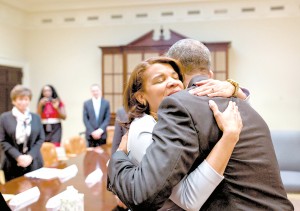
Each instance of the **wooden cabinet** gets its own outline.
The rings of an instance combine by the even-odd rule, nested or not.
[[[138,38],[127,45],[121,46],[102,46],[98,47],[102,50],[102,85],[103,97],[109,101],[111,106],[112,118],[111,124],[113,125],[115,113],[122,105],[123,97],[123,90],[130,75],[135,66],[141,61],[154,56],[162,55],[176,42],[187,37],[171,30],[170,31],[170,38],[166,40],[163,35],[163,30],[161,30],[161,34],[158,40],[153,40],[154,30],[153,30]],[[228,78],[228,49],[230,45],[230,42],[204,43],[210,50],[212,55],[212,67],[216,79],[225,80]]]
[[[0,110],[0,114],[4,112],[12,109],[12,106],[10,96],[10,92],[15,85],[20,84],[21,84],[22,78],[22,72],[21,68],[19,68],[3,66],[0,65]]]

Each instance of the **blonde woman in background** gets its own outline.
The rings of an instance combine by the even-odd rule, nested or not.
[[[41,146],[45,139],[44,131],[39,116],[29,111],[29,106],[32,96],[31,90],[21,85],[16,85],[12,90],[10,96],[14,106],[12,110],[1,114],[0,119],[0,143],[5,156],[3,163],[3,169],[6,181],[10,180],[42,167],[43,165],[43,160],[40,151]]]

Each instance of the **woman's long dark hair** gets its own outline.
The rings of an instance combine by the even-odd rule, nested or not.
[[[174,70],[178,75],[180,80],[183,81],[183,77],[181,73],[181,66],[178,61],[168,57],[154,57],[141,62],[137,65],[130,76],[129,80],[125,88],[123,96],[123,102],[125,110],[128,115],[128,122],[124,123],[123,126],[129,127],[130,123],[136,118],[142,117],[144,113],[150,114],[150,107],[148,103],[144,104],[140,103],[137,99],[136,93],[143,91],[144,74],[147,69],[152,65],[157,63],[160,64],[169,64]]]
[[[46,84],[48,85],[44,85],[41,91],[41,92],[38,102],[39,104],[40,100],[44,97],[43,95],[43,91],[44,87],[48,86],[52,90],[52,94],[51,98],[54,99],[58,99],[60,102],[60,99],[55,89],[52,85]],[[44,110],[44,106],[43,105],[42,110]]]
[[[44,85],[41,91],[40,97],[39,98],[39,102],[44,96],[43,95],[43,91],[44,87],[49,86],[52,91],[52,96],[50,96],[54,99],[56,99],[60,100],[58,95],[55,89],[52,85],[46,84],[48,85]]]

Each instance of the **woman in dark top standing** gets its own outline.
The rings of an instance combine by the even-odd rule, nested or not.
[[[10,180],[42,167],[43,165],[43,160],[40,151],[41,146],[44,141],[45,137],[41,121],[39,116],[29,111],[29,106],[32,95],[31,90],[21,85],[16,85],[12,90],[10,94],[11,99],[14,106],[12,110],[1,114],[0,119],[0,143],[5,156],[3,163],[3,169],[6,181]]]
[[[37,111],[41,118],[44,129],[45,134],[46,136],[45,141],[51,142],[55,144],[55,145],[59,147],[60,145],[62,133],[62,129],[61,120],[65,120],[66,118],[66,114],[65,107],[63,103],[59,97],[54,87],[50,85],[45,85],[42,89],[38,104],[38,108]]]

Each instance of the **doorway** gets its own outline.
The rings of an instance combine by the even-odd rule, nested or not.
[[[5,66],[0,65],[0,114],[6,111],[7,111],[11,110],[13,106],[12,107],[10,96],[10,92],[15,85],[23,83],[22,82],[22,75],[23,77],[22,69],[20,68]]]

